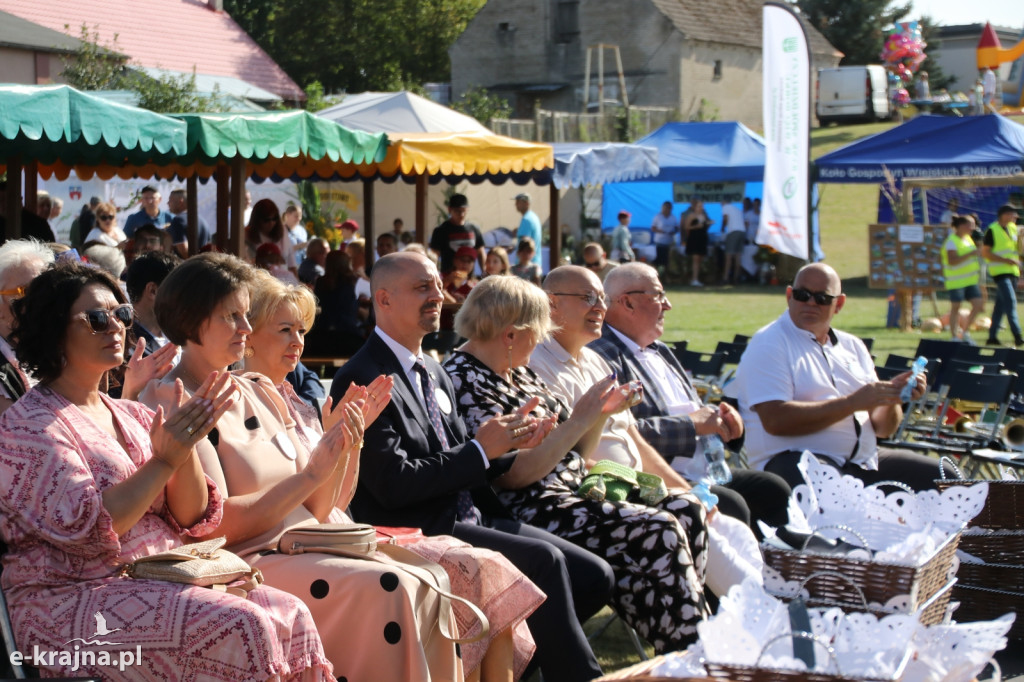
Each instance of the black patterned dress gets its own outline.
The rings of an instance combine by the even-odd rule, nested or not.
[[[582,498],[575,493],[586,473],[586,464],[580,455],[571,450],[544,479],[518,490],[499,490],[499,497],[513,515],[522,522],[547,530],[603,557],[613,568],[616,578],[613,608],[660,653],[683,649],[696,638],[696,624],[709,614],[703,593],[707,541],[705,508],[690,494],[672,494],[655,507],[627,502],[597,502]],[[542,399],[537,411],[543,416],[555,414],[561,424],[569,417],[569,409],[555,397],[540,378],[528,367],[514,368],[511,384],[471,355],[457,350],[444,365],[456,388],[458,409],[472,434],[490,417],[512,412],[536,395]]]

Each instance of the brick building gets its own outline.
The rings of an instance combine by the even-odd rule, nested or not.
[[[601,43],[618,45],[630,105],[665,106],[677,109],[681,120],[697,117],[737,120],[757,129],[761,127],[761,80],[762,0],[506,0],[489,0],[450,49],[453,97],[457,98],[471,86],[482,86],[509,99],[516,117],[529,117],[537,100],[544,109],[579,111],[583,104],[587,47]],[[814,69],[837,65],[842,55],[817,31],[808,27]],[[619,99],[618,75],[614,58],[606,51],[604,100]],[[596,102],[597,51],[592,53],[590,102]]]

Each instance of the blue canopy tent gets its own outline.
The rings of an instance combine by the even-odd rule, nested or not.
[[[561,254],[561,223],[559,213],[559,190],[639,179],[651,176],[658,172],[658,149],[638,144],[599,142],[595,143],[554,143],[555,168],[533,171],[533,180],[539,184],[548,184],[550,188],[550,254]],[[558,262],[552,257],[551,263]]]
[[[1020,186],[1024,166],[1024,126],[1000,114],[959,118],[923,115],[888,130],[847,145],[819,158],[816,163],[818,183],[884,183],[888,171],[899,186],[943,188],[931,195],[936,201],[928,202],[926,193],[919,193],[912,205],[916,222],[937,223],[950,198],[958,199],[961,211],[978,213],[984,224],[994,220],[997,207],[1009,200],[1014,185]],[[893,219],[893,213],[887,201],[880,198],[879,221],[886,222]],[[909,202],[914,192],[906,192],[903,200]]]
[[[672,183],[700,183],[745,182],[744,196],[761,198],[765,156],[765,143],[761,137],[742,124],[735,122],[674,122],[665,125],[638,141],[638,145],[658,148],[659,171],[655,176],[605,185],[602,212],[602,225],[611,229],[616,223],[619,210],[627,210],[634,215],[633,227],[649,227],[650,220],[660,209],[662,202],[673,199]],[[706,208],[711,219],[721,224],[720,206],[710,203]],[[684,210],[689,202],[674,205],[676,213]]]

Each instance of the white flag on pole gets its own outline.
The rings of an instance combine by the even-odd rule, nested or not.
[[[809,221],[808,180],[810,107],[810,60],[806,34],[796,14],[786,5],[769,2],[763,6],[763,116],[766,153],[762,207],[756,242],[801,259],[807,259]]]

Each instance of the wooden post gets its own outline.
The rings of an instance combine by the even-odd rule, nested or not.
[[[559,199],[560,193],[553,180],[549,186],[550,207],[549,218],[549,268],[553,269],[561,265],[561,253],[562,239],[560,221]]]
[[[33,214],[37,214],[38,188],[38,166],[35,160],[30,160],[24,163],[24,188],[23,192],[24,198],[24,207]]]
[[[375,237],[374,214],[375,207],[374,202],[374,185],[375,179],[372,177],[368,178],[363,178],[364,234],[364,239],[365,269],[369,271],[375,259],[376,252],[375,247],[376,237]]]
[[[16,157],[7,160],[7,183],[5,193],[5,206],[7,214],[6,231],[5,237],[9,240],[20,239],[22,235],[22,166],[20,157]]]
[[[216,167],[215,176],[217,193],[216,206],[216,229],[215,242],[218,248],[225,252],[229,250],[230,229],[229,221],[230,187],[230,168],[225,164],[221,163]]]
[[[415,188],[416,192],[415,201],[415,235],[416,243],[427,245],[427,240],[425,235],[426,225],[427,195],[428,179],[427,175],[421,174],[416,176],[415,181]]]
[[[193,173],[186,181],[187,215],[187,229],[188,251],[189,256],[198,254],[198,218],[197,174]]]
[[[247,257],[245,244],[244,223],[246,163],[245,159],[239,157],[232,160],[230,168],[231,177],[230,186],[231,192],[230,241],[228,251],[241,258]]]

